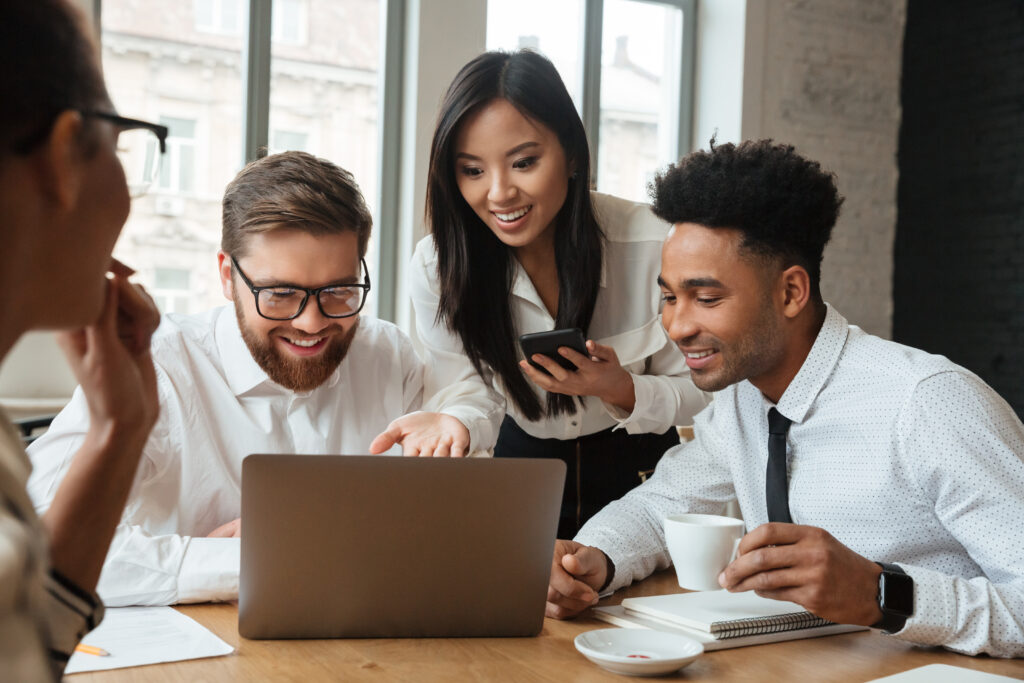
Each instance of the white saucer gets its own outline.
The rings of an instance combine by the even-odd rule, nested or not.
[[[656,676],[671,673],[689,664],[703,652],[702,643],[683,635],[648,629],[608,628],[586,632],[577,636],[574,641],[576,649],[593,662],[611,672],[637,676]]]

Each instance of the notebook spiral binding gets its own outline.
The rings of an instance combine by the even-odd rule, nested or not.
[[[796,612],[766,617],[759,617],[739,619],[711,624],[710,632],[717,639],[721,639],[781,632],[786,631],[832,625],[834,623],[808,612]]]

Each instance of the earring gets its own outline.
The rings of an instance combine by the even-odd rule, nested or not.
[[[572,180],[573,180],[577,179],[578,175],[578,173],[574,171],[575,172],[572,172],[569,179]]]

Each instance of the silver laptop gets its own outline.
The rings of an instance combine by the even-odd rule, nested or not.
[[[533,636],[541,631],[566,465],[556,459],[502,458],[439,459],[384,456],[255,455],[243,461],[239,633],[247,638]]]

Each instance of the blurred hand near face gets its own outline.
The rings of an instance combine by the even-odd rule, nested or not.
[[[470,441],[469,431],[457,418],[441,413],[420,411],[408,414],[393,421],[383,433],[377,436],[371,444],[369,450],[371,454],[382,454],[396,444],[402,444],[404,456],[435,457],[464,457],[469,453]]]
[[[594,396],[623,410],[631,412],[635,405],[635,391],[632,377],[621,365],[613,348],[588,339],[587,344],[588,356],[568,347],[559,347],[559,354],[570,361],[578,368],[574,371],[565,369],[555,361],[541,354],[534,354],[531,359],[546,369],[550,376],[534,368],[527,360],[520,361],[520,366],[528,377],[545,391],[573,396]]]
[[[128,278],[133,271],[115,260],[111,267],[113,276],[107,280],[106,300],[99,319],[94,323],[78,330],[59,333],[57,338],[85,395],[90,413],[90,430],[113,430],[123,438],[134,437],[144,442],[158,415],[158,404],[155,373],[149,349],[151,336],[159,325],[160,315],[152,299],[141,286],[129,282]]]

